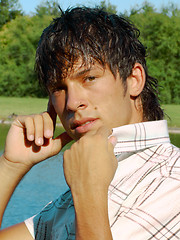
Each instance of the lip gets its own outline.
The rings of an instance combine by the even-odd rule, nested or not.
[[[95,125],[97,120],[99,119],[97,118],[85,118],[81,120],[75,120],[72,125],[71,128],[71,129],[76,131],[78,133],[85,133],[91,130],[91,128]]]

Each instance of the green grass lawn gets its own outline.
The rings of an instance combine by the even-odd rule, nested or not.
[[[47,102],[48,104],[48,99],[34,98],[26,98],[8,97],[0,97],[0,119],[6,119],[11,115],[14,113],[14,114],[21,115],[25,115],[29,114],[38,113],[42,112],[46,110]]]
[[[22,115],[37,113],[39,113],[45,111],[47,106],[48,100],[49,99],[33,98],[23,98],[5,97],[0,97],[0,119],[8,119],[9,116],[13,114]],[[180,129],[180,105],[163,105],[163,108],[169,117],[170,118],[166,117],[168,121],[168,125],[171,127],[179,127]]]
[[[166,114],[167,114],[165,118],[166,118],[168,122],[168,126],[173,127],[175,127],[180,128],[180,105],[164,105],[162,106]]]

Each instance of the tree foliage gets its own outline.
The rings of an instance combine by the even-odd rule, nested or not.
[[[53,18],[60,15],[60,11],[58,6],[58,2],[53,0],[41,2],[33,16],[22,16],[22,14],[15,14],[12,18],[10,17],[13,9],[17,9],[18,0],[12,0],[10,1],[1,1],[0,10],[2,14],[2,10],[3,3],[13,4],[5,6],[8,11],[3,10],[5,12],[0,17],[0,22],[1,26],[0,33],[0,95],[13,96],[32,96],[43,97],[45,95],[40,88],[34,71],[35,53],[39,39],[43,29],[48,26]],[[180,10],[173,4],[164,7],[158,12],[150,3],[146,2],[143,5],[132,8],[130,13],[125,12],[120,14],[128,18],[139,28],[141,33],[140,38],[144,45],[147,46],[148,51],[147,63],[150,74],[158,79],[161,87],[160,90],[161,98],[163,103],[180,103],[180,86],[179,82],[180,76],[179,68],[180,64]],[[102,0],[99,5],[111,13],[117,13],[116,6],[112,5],[109,1]],[[3,22],[1,19],[7,19]]]
[[[179,69],[180,61],[180,11],[175,5],[171,4],[169,8],[168,7],[162,8],[161,12],[156,12],[154,8],[150,4],[146,3],[137,11],[133,10],[129,17],[132,22],[140,29],[141,35],[141,40],[147,48],[148,54],[147,60],[147,64],[149,68],[150,75],[156,77],[159,81],[160,87],[159,92],[160,90],[161,99],[163,103],[180,103],[180,86],[178,83],[180,80],[180,73]]]
[[[59,5],[58,1],[54,0],[51,0],[47,1],[43,1],[37,6],[35,14],[41,17],[45,16],[43,15],[55,16],[59,16],[60,11],[59,9]]]
[[[102,0],[100,3],[100,7],[101,7],[108,12],[113,14],[117,14],[117,6],[116,6],[112,4],[111,4],[109,0],[106,2],[106,0]]]
[[[20,4],[19,4],[18,0],[1,0],[0,3],[0,28],[5,24],[13,19],[15,19],[17,15],[22,15],[22,12],[20,8]]]
[[[31,17],[27,16],[22,16],[16,17],[16,19],[5,25],[0,33],[0,53],[1,51],[0,60],[1,67],[0,70],[0,95],[11,96],[37,96],[41,97],[44,96],[40,88],[34,71],[35,53],[40,36],[44,28],[49,24],[52,19],[52,17],[46,15],[42,17],[36,16]]]

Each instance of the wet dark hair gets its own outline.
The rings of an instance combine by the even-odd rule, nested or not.
[[[146,80],[144,88],[140,95],[142,103],[144,120],[162,120],[164,115],[158,100],[158,83],[156,79],[148,75],[146,63],[146,49],[139,40],[139,30],[132,24],[122,17],[113,14],[109,14],[101,9],[97,8],[75,7],[77,8],[67,9],[65,12],[61,11],[61,17],[54,19],[50,26],[44,30],[39,43],[36,55],[36,69],[40,82],[48,89],[55,89],[60,81],[66,77],[69,69],[73,67],[75,62],[80,58],[81,58],[84,65],[93,64],[94,62],[98,62],[103,66],[108,65],[114,76],[119,72],[126,90],[126,79],[132,72],[135,63],[140,63],[144,68],[146,76]]]

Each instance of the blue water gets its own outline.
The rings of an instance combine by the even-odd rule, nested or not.
[[[3,220],[2,227],[3,228],[13,225],[17,223],[21,222],[37,213],[50,201],[55,199],[66,190],[69,189],[65,181],[63,172],[62,163],[62,153],[56,156],[38,164],[31,169],[22,180],[16,189],[6,209]]]
[[[65,181],[63,172],[62,163],[62,153],[54,157],[40,163],[33,167],[26,175],[20,183],[16,189],[9,203],[3,218],[2,228],[4,228],[15,224],[21,222],[37,213],[49,202],[55,199],[65,191],[69,188],[68,187]],[[180,134],[174,134],[176,135],[171,135],[171,139],[174,144],[180,147]],[[2,152],[0,150],[0,156]]]

